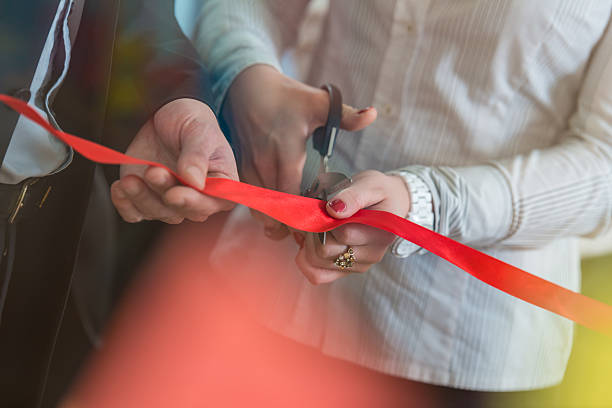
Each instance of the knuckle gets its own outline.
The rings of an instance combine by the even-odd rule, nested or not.
[[[209,217],[209,214],[205,214],[199,213],[200,214],[195,214],[188,217],[187,217],[190,221],[197,222],[202,222],[206,221]]]
[[[164,222],[165,223],[175,225],[179,224],[183,222],[184,218],[179,216],[174,216],[172,217],[165,217],[160,220]]]
[[[185,205],[185,201],[178,201],[177,202],[178,198],[177,196],[172,194],[165,193],[160,196],[161,200],[162,203],[169,208],[175,211],[179,211],[182,210]]]

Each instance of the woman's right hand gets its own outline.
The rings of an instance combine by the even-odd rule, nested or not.
[[[241,180],[251,184],[299,195],[303,168],[306,158],[306,141],[315,129],[324,125],[327,119],[329,104],[329,95],[324,89],[312,87],[283,75],[271,66],[259,64],[249,67],[239,74],[228,91],[228,97],[222,113],[231,129],[232,135],[239,142],[240,170]],[[343,104],[341,128],[350,131],[357,131],[370,125],[376,118],[376,110],[372,107],[360,110]],[[266,235],[271,238],[278,239],[285,237],[288,232],[287,228],[269,217],[259,214],[264,223]]]

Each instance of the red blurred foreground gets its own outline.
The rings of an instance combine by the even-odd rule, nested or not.
[[[172,230],[165,238],[125,300],[111,327],[103,350],[95,356],[70,397],[70,407],[102,408],[145,407],[149,408],[174,407],[356,407],[396,406],[402,401],[412,406],[427,407],[432,396],[410,382],[376,373],[349,363],[323,356],[318,352],[277,335],[257,324],[212,270],[207,270],[207,251],[224,217],[218,217],[205,225],[186,224]]]

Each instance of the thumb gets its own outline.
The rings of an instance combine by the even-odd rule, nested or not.
[[[371,106],[364,109],[359,109],[343,103],[342,110],[342,117],[340,127],[345,130],[350,131],[358,131],[372,124],[377,119],[377,112],[375,108]],[[322,126],[326,123],[328,117],[330,100],[328,92],[319,88],[315,94],[315,101],[309,105],[315,107],[315,109],[311,132],[316,128]]]
[[[209,166],[211,144],[218,137],[212,125],[195,121],[184,127],[183,126],[181,137],[181,147],[177,164],[177,170],[179,175],[184,178],[187,182],[200,189],[204,188]]]
[[[359,110],[343,103],[341,124],[341,128],[348,131],[358,131],[372,124],[377,119],[377,112],[375,108],[371,106],[364,109]]]
[[[356,180],[350,187],[341,191],[328,201],[326,207],[327,213],[334,218],[341,219],[347,218],[353,215],[359,210],[373,206],[379,203],[385,199],[384,191],[375,185],[368,185],[372,182],[367,178]]]

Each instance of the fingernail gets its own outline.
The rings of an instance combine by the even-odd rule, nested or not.
[[[139,185],[136,183],[128,183],[127,186],[124,186],[124,189],[127,194],[131,196],[135,196],[139,194],[141,190]]]
[[[335,199],[334,201],[328,202],[328,204],[334,211],[338,213],[342,212],[346,209],[346,205],[343,201],[339,199]]]
[[[160,171],[160,174],[156,174],[152,181],[155,185],[160,186],[164,186],[168,181],[168,174],[166,173],[161,173]]]
[[[195,186],[201,189],[204,183],[204,176],[202,172],[198,167],[194,166],[191,166],[186,169],[186,171],[191,177],[191,179]]]
[[[372,109],[373,107],[374,106],[370,106],[368,107],[363,109],[357,112],[357,114],[361,115],[362,114]]]

